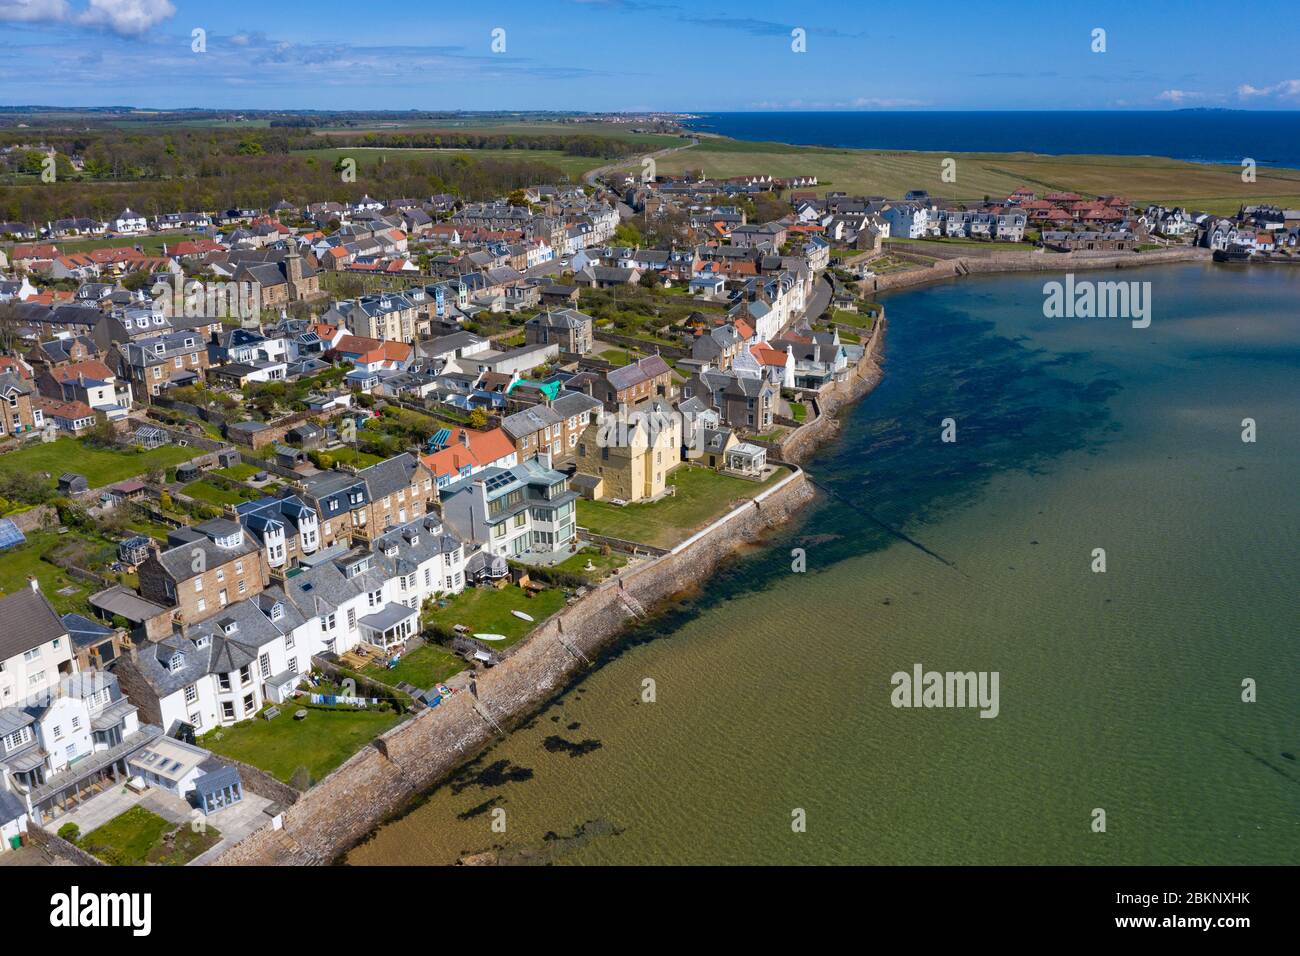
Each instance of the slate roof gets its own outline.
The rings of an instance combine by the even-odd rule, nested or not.
[[[24,587],[0,599],[0,657],[0,661],[16,656],[53,640],[66,636],[67,632],[63,622],[50,603],[41,592],[30,587]]]
[[[409,488],[420,465],[419,459],[409,453],[403,453],[358,471],[356,475],[365,481],[372,501],[400,490]]]

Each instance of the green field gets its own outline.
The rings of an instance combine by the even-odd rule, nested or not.
[[[61,253],[83,252],[100,248],[132,248],[140,247],[144,253],[152,255],[162,255],[163,246],[173,247],[178,242],[206,237],[196,233],[174,233],[165,235],[159,235],[89,239],[54,240],[53,243]]]
[[[132,449],[106,449],[88,446],[83,440],[63,437],[51,443],[32,442],[20,449],[0,454],[0,473],[11,472],[48,473],[50,486],[56,485],[59,475],[70,471],[85,476],[91,488],[99,488],[129,478],[139,477],[153,469],[170,467],[193,458],[199,452],[194,448],[166,445],[147,451]]]
[[[249,763],[288,783],[299,768],[305,768],[312,783],[321,779],[369,741],[399,723],[403,717],[392,711],[308,708],[305,720],[295,720],[292,715],[299,707],[292,701],[282,707],[282,713],[268,722],[260,716],[209,732],[198,741],[200,745],[216,753]]]
[[[1300,170],[1259,168],[1256,183],[1242,183],[1239,166],[1199,164],[1159,157],[1090,155],[1050,156],[1027,153],[946,153],[836,149],[752,142],[706,137],[698,145],[658,159],[659,173],[675,173],[701,168],[712,178],[758,173],[785,176],[813,174],[819,176],[819,185],[808,191],[842,190],[854,194],[900,197],[910,189],[925,189],[937,198],[971,200],[1004,197],[1019,186],[1029,186],[1041,194],[1052,191],[1073,191],[1088,195],[1121,194],[1134,201],[1184,204],[1213,213],[1235,212],[1242,203],[1272,202],[1290,208],[1300,203]],[[956,160],[955,183],[943,183],[941,162],[950,156]]]
[[[578,526],[593,533],[668,549],[727,512],[740,502],[755,495],[788,473],[782,468],[761,483],[726,475],[701,467],[683,465],[676,469],[666,481],[677,490],[674,495],[654,502],[642,502],[619,506],[603,502],[580,499],[578,503]]]

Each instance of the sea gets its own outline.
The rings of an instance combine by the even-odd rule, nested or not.
[[[1262,166],[1300,167],[1300,111],[1188,110],[1158,111],[1011,111],[731,112],[698,114],[683,124],[688,128],[743,140],[844,148],[979,152],[1030,152],[1053,155],[1095,154],[1159,156],[1197,162],[1239,164],[1247,156]]]
[[[1044,317],[1044,286],[1054,274],[979,276],[889,295],[883,383],[845,414],[841,435],[806,464],[819,497],[795,519],[622,639],[537,715],[346,855],[349,865],[444,864],[491,849],[507,864],[1288,864],[1300,859],[1300,495],[1300,268],[1191,263],[1122,271],[1123,280],[1150,283],[1151,325],[1143,330],[1122,319]],[[895,707],[896,677],[920,666],[924,671],[997,674],[997,716],[981,717],[978,707]]]

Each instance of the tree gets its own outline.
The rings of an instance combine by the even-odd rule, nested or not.
[[[487,426],[488,418],[487,413],[481,408],[475,408],[470,412],[469,419],[470,425],[475,429],[482,429]]]

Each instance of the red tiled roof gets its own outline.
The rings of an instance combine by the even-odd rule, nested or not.
[[[458,428],[453,434],[449,445],[437,452],[422,457],[421,461],[434,472],[435,476],[443,475],[456,476],[463,467],[485,467],[515,451],[515,446],[505,431],[499,427],[490,430],[478,431]]]

